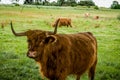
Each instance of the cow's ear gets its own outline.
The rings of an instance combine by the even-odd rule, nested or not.
[[[46,37],[44,41],[44,43],[47,43],[45,44],[49,43],[53,43],[57,41],[57,39],[54,35],[50,35]]]

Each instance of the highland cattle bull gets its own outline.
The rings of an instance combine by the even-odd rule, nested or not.
[[[59,27],[63,26],[67,26],[68,28],[68,26],[72,27],[71,23],[71,19],[69,18],[58,18],[52,26],[55,27],[57,24]],[[58,21],[59,21],[59,22],[58,23]]]
[[[46,77],[50,80],[65,80],[67,76],[71,74],[75,74],[77,76],[76,80],[79,80],[82,74],[88,71],[88,75],[90,79],[90,80],[94,80],[95,72],[97,61],[97,43],[96,39],[91,32],[84,32],[73,34],[56,34],[53,32],[46,31],[40,30],[29,30],[21,33],[17,33],[14,31],[12,23],[11,22],[11,27],[12,31],[15,36],[27,36],[28,46],[28,50],[27,55],[28,57],[33,59],[39,63],[40,65],[40,72]]]

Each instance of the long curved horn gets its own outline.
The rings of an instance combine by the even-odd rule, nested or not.
[[[13,28],[12,21],[11,21],[10,25],[11,23],[11,27],[12,33],[16,36],[26,36],[25,32],[21,33],[16,33]]]
[[[57,27],[60,20],[60,17],[56,22],[54,32],[55,35],[57,32]]]

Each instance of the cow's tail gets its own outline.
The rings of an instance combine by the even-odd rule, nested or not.
[[[58,33],[57,32],[57,29],[60,18],[56,20],[55,29],[54,30],[54,34]]]

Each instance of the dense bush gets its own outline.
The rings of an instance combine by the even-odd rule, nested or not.
[[[79,5],[84,6],[95,6],[95,5],[93,1],[81,1],[77,4]]]
[[[94,9],[98,10],[100,8],[97,6],[95,6]]]
[[[77,6],[77,4],[75,0],[68,0],[65,2],[68,6],[73,6],[71,7]]]

